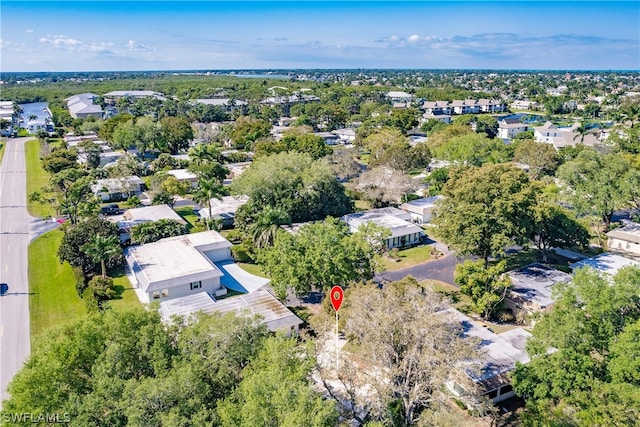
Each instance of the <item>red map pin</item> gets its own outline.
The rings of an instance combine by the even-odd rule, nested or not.
[[[339,310],[342,303],[344,294],[343,289],[339,286],[333,286],[330,292],[330,297],[331,303],[333,307],[336,312]]]

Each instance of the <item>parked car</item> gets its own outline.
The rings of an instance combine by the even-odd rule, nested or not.
[[[120,207],[116,204],[111,204],[101,207],[101,214],[109,216],[114,215],[118,215],[123,213],[123,210],[119,208]]]

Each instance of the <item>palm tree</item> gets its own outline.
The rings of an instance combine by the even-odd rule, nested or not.
[[[254,223],[249,228],[250,233],[255,247],[258,248],[262,248],[273,245],[277,233],[281,225],[290,224],[291,220],[288,214],[283,210],[279,208],[274,208],[268,206],[258,213]]]
[[[211,144],[199,144],[189,150],[189,156],[192,163],[198,165],[216,161],[220,159],[221,155],[219,149],[215,146]]]
[[[220,182],[214,179],[209,179],[201,178],[198,182],[198,189],[193,195],[193,200],[200,204],[207,204],[209,213],[209,217],[206,223],[207,229],[211,229],[212,219],[212,212],[211,199],[219,198],[225,194],[224,189]]]
[[[91,242],[87,243],[83,247],[84,252],[95,262],[99,262],[101,265],[102,278],[106,277],[106,260],[110,259],[117,254],[118,254],[121,249],[118,237],[116,236],[111,236],[107,237],[100,235],[96,235]]]
[[[32,114],[28,116],[28,121],[37,120],[38,118],[38,116],[34,114]]]
[[[588,128],[588,123],[585,121],[581,121],[579,125],[574,128],[575,133],[573,137],[574,142],[577,138],[581,138],[580,139],[579,143],[583,144],[585,136],[591,133],[591,132]]]

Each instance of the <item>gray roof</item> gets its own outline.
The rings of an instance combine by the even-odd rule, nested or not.
[[[640,262],[618,255],[612,253],[606,252],[595,257],[582,260],[571,265],[572,269],[574,270],[585,267],[589,267],[594,269],[600,273],[604,273],[613,276],[621,269],[628,266],[635,266],[640,267]]]
[[[303,323],[303,322],[266,290],[262,289],[252,293],[215,300],[205,292],[165,301],[160,304],[162,317],[166,321],[175,315],[187,317],[192,314],[199,311],[209,314],[215,312],[223,314],[227,313],[257,315],[261,317],[268,328],[272,331],[283,330],[287,331]]]
[[[640,244],[640,223],[632,222],[628,222],[622,227],[612,230],[607,233],[607,236],[621,240],[630,242]]]
[[[396,208],[389,207],[351,214],[341,217],[350,227],[357,228],[366,223],[372,222],[382,227],[388,228],[391,232],[391,237],[395,237],[404,236],[415,233],[423,234],[423,230],[418,226],[406,220],[411,218],[410,214]]]
[[[146,222],[157,221],[163,219],[169,219],[177,221],[183,224],[186,223],[171,207],[165,204],[158,205],[129,209],[124,213],[124,216],[127,220],[141,222]]]
[[[507,273],[512,280],[513,288],[511,292],[515,297],[534,302],[543,308],[549,306],[554,302],[552,298],[552,287],[558,283],[567,283],[571,281],[571,275],[556,269],[538,263],[534,263]]]
[[[404,209],[411,211],[421,211],[424,215],[424,210],[432,208],[436,206],[436,202],[443,199],[445,197],[441,195],[434,196],[417,199],[406,203],[400,206]]]
[[[449,314],[462,325],[463,331],[462,337],[476,337],[480,339],[480,349],[485,355],[481,362],[482,366],[480,372],[468,372],[469,376],[476,382],[483,386],[488,391],[494,389],[508,382],[505,374],[513,370],[516,362],[527,363],[531,360],[526,350],[526,342],[532,335],[522,328],[517,328],[498,334],[493,332],[459,311],[451,308],[442,311]]]

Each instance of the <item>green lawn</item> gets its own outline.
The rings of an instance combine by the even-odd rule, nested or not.
[[[46,186],[49,181],[49,175],[42,167],[40,159],[40,142],[36,139],[25,142],[26,156],[27,188],[27,195],[28,211],[30,215],[38,217],[49,217],[55,213],[51,206],[36,202],[29,202],[28,195],[36,191],[41,191],[42,187]]]
[[[77,295],[73,273],[68,263],[61,264],[57,257],[57,251],[64,233],[60,230],[55,230],[41,236],[33,241],[29,247],[29,268],[31,336],[35,339],[43,331],[52,326],[62,324],[86,315],[86,307],[83,301]],[[138,306],[140,304],[133,289],[124,273],[124,268],[108,272],[114,279],[114,283],[120,298],[112,300],[109,304],[116,310],[123,310]]]
[[[387,256],[383,256],[382,262],[386,270],[389,271],[397,270],[419,264],[432,259],[433,258],[432,251],[434,250],[433,246],[427,245],[422,245],[411,248],[402,250],[399,251],[399,260],[397,261]]]
[[[188,224],[188,229],[191,230],[194,228],[198,229],[201,224],[197,224],[199,217],[195,213],[192,207],[188,206],[183,207],[175,208],[175,210]]]
[[[238,265],[244,270],[251,274],[262,277],[269,278],[269,277],[263,270],[262,266],[256,264],[237,262]]]
[[[29,287],[31,295],[30,302],[31,336],[35,337],[48,327],[79,318],[87,312],[84,302],[78,297],[75,287],[75,281],[71,268],[67,263],[61,264],[58,259],[56,253],[63,236],[63,232],[59,230],[54,230],[34,240],[29,247]]]

